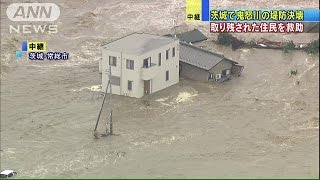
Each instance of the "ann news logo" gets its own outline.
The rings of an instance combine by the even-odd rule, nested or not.
[[[17,58],[21,58],[23,55],[23,53],[26,53],[28,57],[29,60],[46,60],[44,59],[51,60],[68,60],[69,58],[69,53],[65,52],[45,52],[46,50],[46,42],[37,42],[33,41],[31,42],[23,41],[21,45],[21,50],[17,51],[16,52],[16,56]]]
[[[60,8],[56,4],[52,3],[13,3],[8,6],[6,13],[9,19],[16,22],[50,22],[54,21],[58,19],[60,15]],[[34,33],[47,33],[52,34],[58,32],[58,25],[51,24],[36,24],[30,25],[29,23],[27,24],[9,25],[9,32],[12,33],[14,32],[17,33],[29,34]]]

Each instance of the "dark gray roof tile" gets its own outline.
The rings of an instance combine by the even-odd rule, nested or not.
[[[186,43],[180,42],[180,48],[179,57],[180,61],[184,62],[191,65],[198,67],[202,69],[209,70],[219,63],[219,62],[223,60],[227,60],[237,64],[237,62],[231,60],[226,58],[222,55],[203,49]]]

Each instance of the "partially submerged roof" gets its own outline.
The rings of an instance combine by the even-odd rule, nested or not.
[[[116,40],[105,45],[104,48],[110,50],[132,54],[140,55],[155,49],[157,49],[163,46],[171,43],[175,41],[175,40],[171,38],[141,33],[133,33]]]
[[[207,40],[207,38],[202,32],[197,29],[194,29],[194,30],[178,34],[176,36],[179,40],[183,42],[190,43],[190,42],[193,43],[202,41]],[[169,37],[171,36],[172,38],[172,35],[168,34],[167,34],[163,36]]]
[[[179,51],[180,57],[180,61],[184,62],[191,65],[198,67],[202,69],[209,70],[215,66],[220,62],[223,60],[227,60],[233,62],[231,63],[237,64],[237,62],[231,60],[226,58],[222,55],[203,49],[198,47],[181,42],[180,43],[180,53]]]

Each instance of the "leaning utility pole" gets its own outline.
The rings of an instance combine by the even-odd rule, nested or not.
[[[97,120],[95,125],[94,134],[95,138],[98,138],[98,134],[97,129],[100,118],[101,113],[103,108],[106,96],[110,81],[109,80],[104,94],[102,103],[100,109]]]
[[[98,134],[97,129],[100,118],[101,113],[104,105],[105,99],[107,95],[108,91],[108,89],[110,89],[109,94],[108,105],[109,103],[109,117],[110,133],[108,130],[108,122],[106,125],[106,134],[104,135],[113,135],[112,115],[112,106],[111,102],[112,98],[111,78],[111,66],[109,66],[109,70],[107,71],[108,75],[108,81],[105,92],[103,98],[103,99],[98,116],[95,127],[94,132],[95,139],[96,138],[98,138]]]

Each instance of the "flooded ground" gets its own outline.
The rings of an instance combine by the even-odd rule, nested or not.
[[[81,87],[89,87],[101,83],[96,64],[70,67],[53,67],[47,62],[37,63],[41,68],[28,63],[17,67],[1,82],[1,168],[15,168],[22,177],[317,177],[319,172],[319,92],[319,65],[317,57],[308,56],[303,53],[295,52],[284,59],[282,52],[276,51],[251,49],[233,53],[240,56],[239,60],[246,68],[242,76],[225,83],[216,85],[202,84],[182,79],[179,84],[143,99],[114,96],[114,131],[118,136],[94,139],[92,134],[102,96],[100,92],[92,91]],[[288,73],[291,68],[298,68],[299,75],[290,78]],[[102,118],[107,119],[106,108]],[[294,85],[297,80],[301,81],[299,85]],[[272,59],[266,54],[273,54]],[[103,132],[102,125],[98,131]]]
[[[6,37],[6,24],[1,24],[2,51],[1,62],[4,67],[1,82],[1,169],[14,169],[19,173],[19,177],[90,177],[94,178],[105,177],[271,177],[319,177],[319,56],[314,56],[298,51],[287,54],[277,50],[243,49],[232,51],[228,48],[215,46],[212,42],[214,35],[204,44],[207,48],[221,53],[245,66],[242,76],[221,84],[198,83],[187,79],[180,79],[179,84],[141,99],[117,96],[113,96],[114,131],[117,136],[94,139],[92,134],[103,95],[98,91],[101,78],[98,72],[98,60],[100,56],[100,45],[117,36],[121,36],[132,30],[160,33],[168,32],[171,22],[163,17],[170,14],[177,14],[183,19],[183,15],[178,14],[184,9],[184,1],[159,1],[152,3],[148,1],[130,2],[125,0],[105,4],[82,2],[87,8],[74,1],[57,1],[61,8],[61,33],[50,36],[37,35],[47,41],[48,47],[56,51],[63,50],[71,52],[71,59],[65,62],[17,60],[13,55],[19,44],[11,41],[13,37],[32,39],[36,36],[10,35]],[[314,34],[290,36],[294,41],[311,40],[319,36]],[[276,6],[305,7],[316,5],[317,1],[312,1],[308,4],[290,4],[290,0]],[[98,132],[103,132],[107,117],[107,105],[103,112]],[[72,16],[72,6],[81,9],[76,16]],[[289,72],[293,69],[299,70],[296,76],[290,77]],[[145,11],[147,7],[155,12],[152,17]],[[208,30],[210,25],[199,25],[199,28]],[[271,37],[288,38],[288,36],[278,34]],[[187,28],[197,27],[193,24],[187,24]],[[253,33],[249,38],[261,36]],[[83,15],[90,12],[94,15]],[[139,21],[141,26],[136,26]]]

